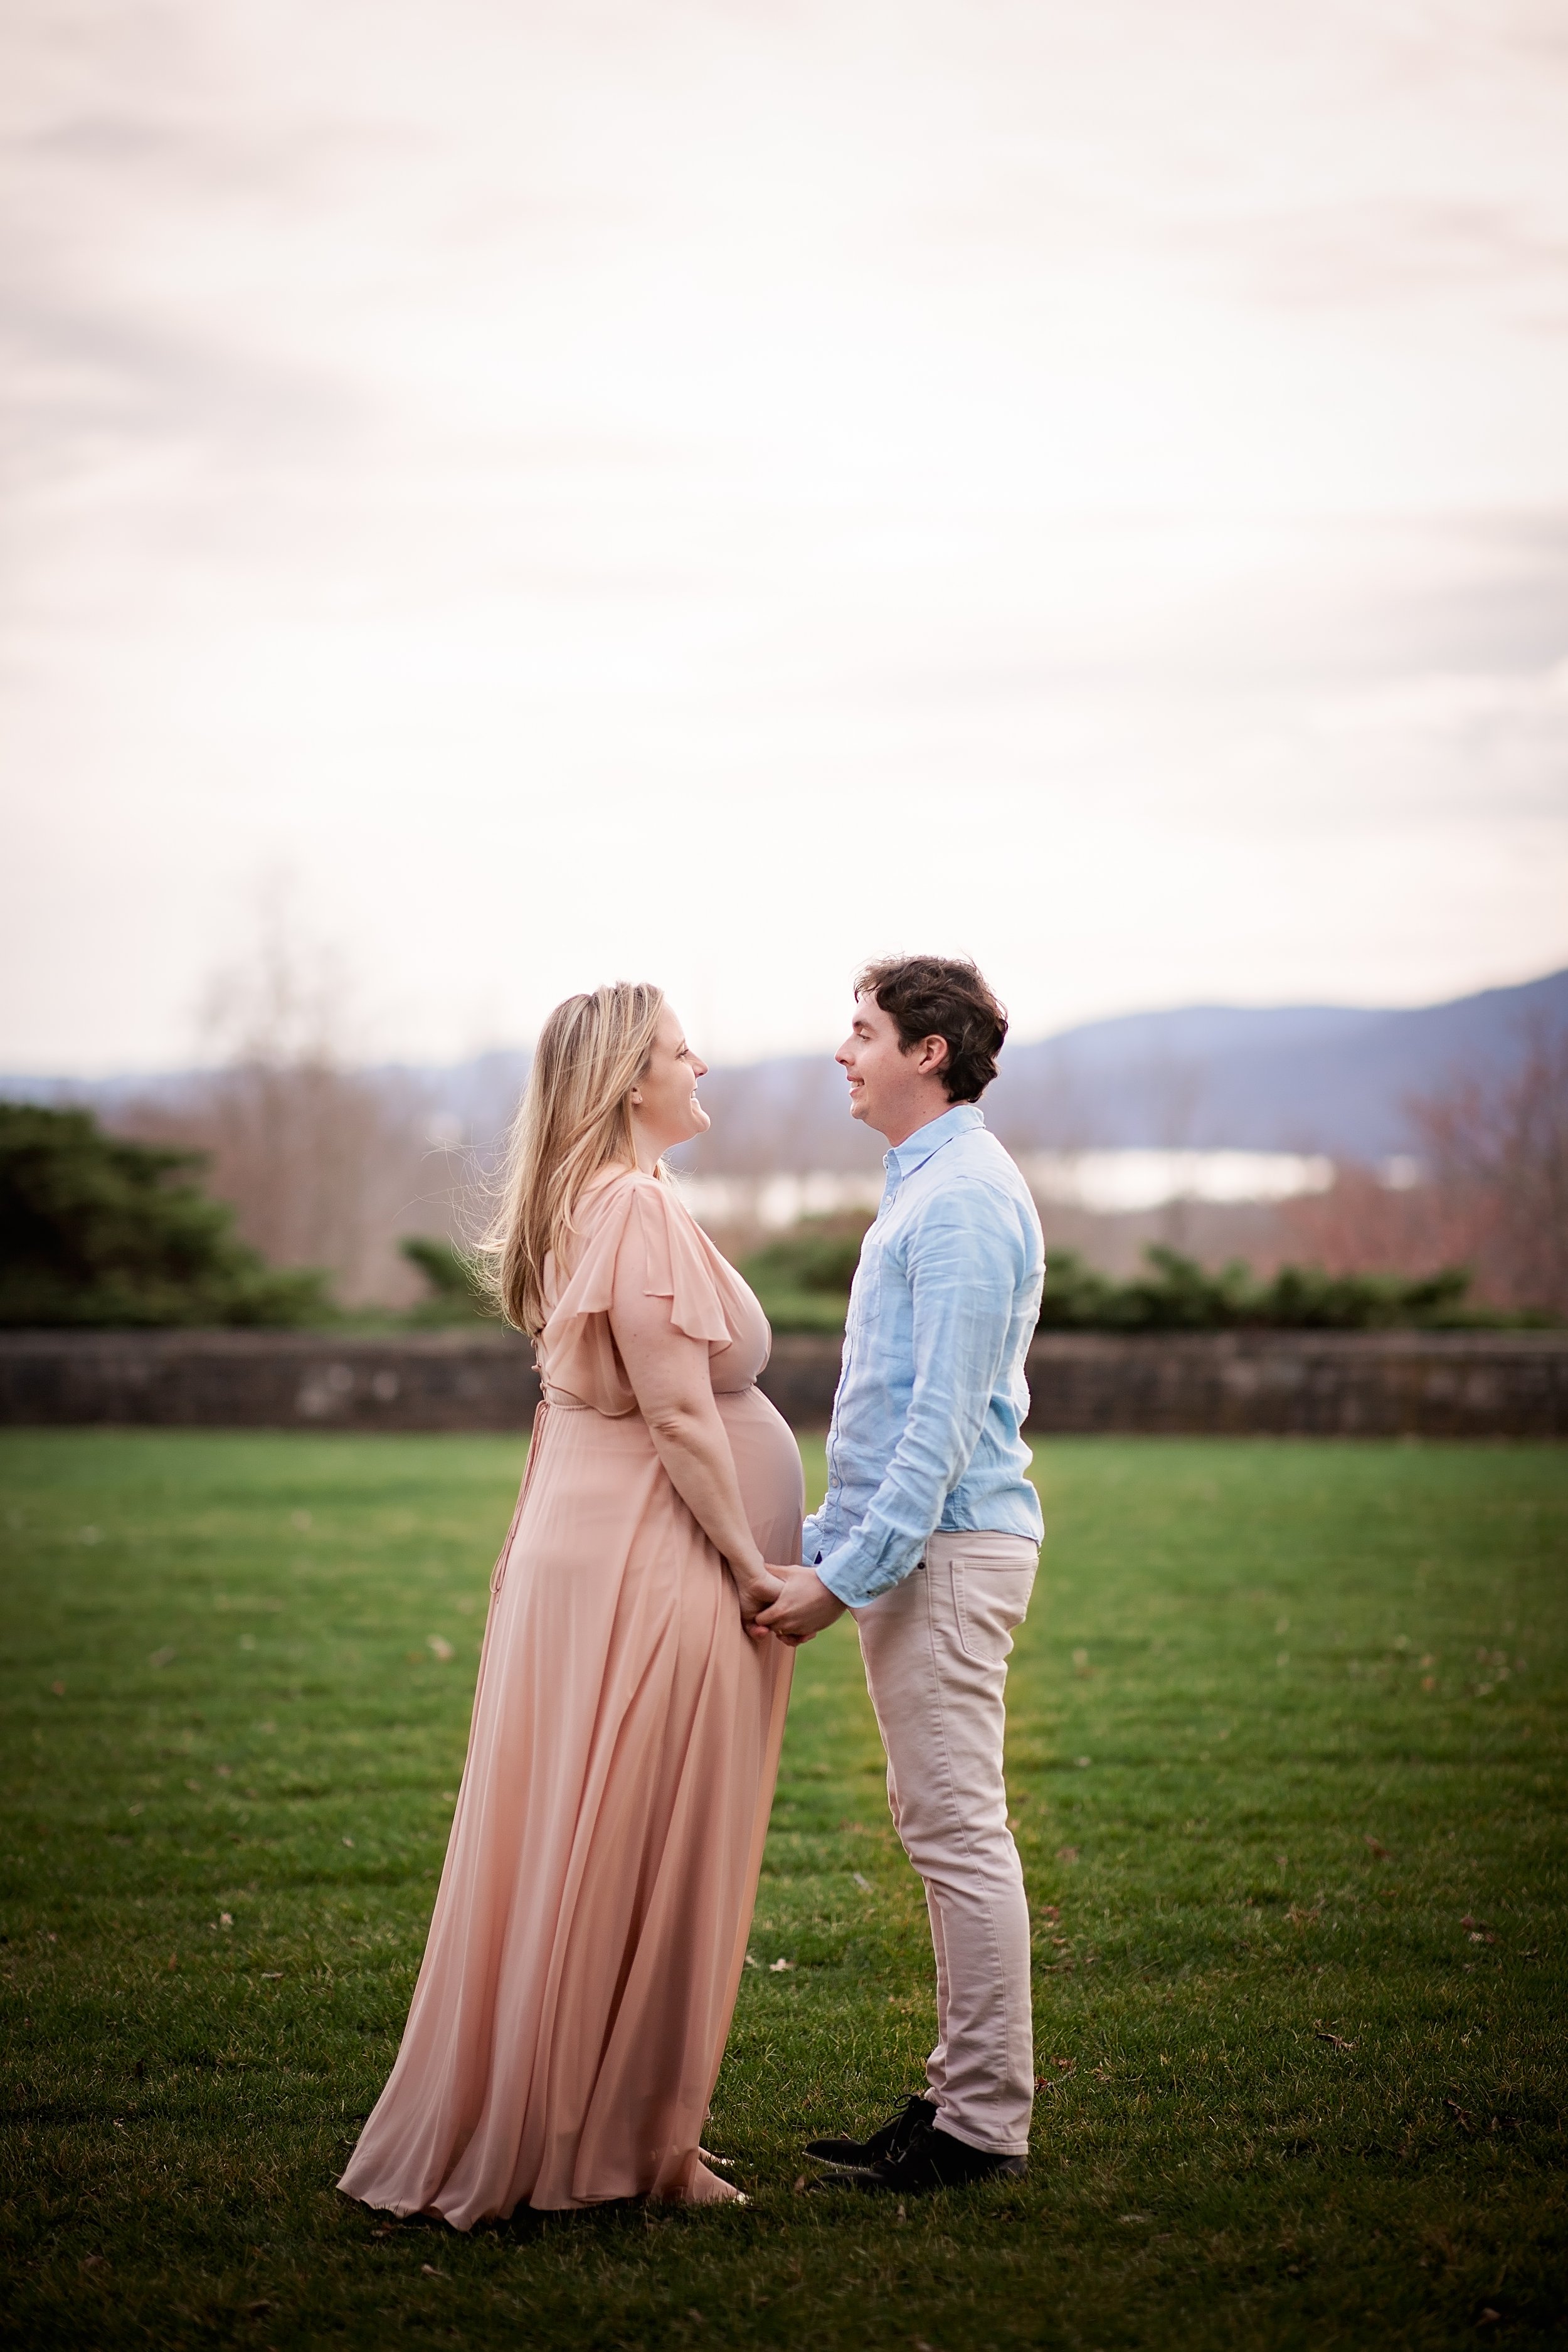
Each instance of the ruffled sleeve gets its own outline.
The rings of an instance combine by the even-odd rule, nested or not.
[[[611,1182],[589,1205],[586,1227],[570,1277],[555,1301],[539,1339],[541,1368],[546,1381],[603,1413],[616,1417],[636,1410],[636,1401],[614,1339],[610,1318],[617,1285],[636,1286],[647,1297],[668,1298],[672,1328],[715,1349],[727,1349],[734,1338],[698,1230],[670,1190],[655,1179],[630,1173]]]
[[[698,1230],[685,1208],[664,1183],[649,1180],[635,1187],[634,1202],[637,1242],[644,1258],[642,1288],[646,1297],[669,1298],[672,1326],[688,1337],[726,1348],[734,1338]],[[623,1265],[623,1276],[636,1277],[631,1267]],[[632,1245],[629,1229],[624,1247]]]

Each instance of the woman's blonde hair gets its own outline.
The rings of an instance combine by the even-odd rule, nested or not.
[[[478,1247],[486,1283],[508,1321],[536,1337],[547,1318],[543,1275],[548,1255],[563,1269],[575,1205],[585,1184],[608,1163],[637,1164],[629,1092],[647,1070],[665,998],[652,984],[622,982],[568,998],[550,1013],[541,1034],[525,1090],[509,1137],[498,1212]]]

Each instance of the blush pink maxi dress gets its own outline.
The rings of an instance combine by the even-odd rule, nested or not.
[[[798,1560],[804,1492],[799,1454],[788,1427],[754,1386],[772,1339],[758,1302],[661,1180],[619,1169],[587,1191],[576,1213],[582,1239],[539,1341],[544,1392],[517,1512],[495,1571],[464,1774],[423,1963],[396,2063],[340,2183],[345,2194],[400,2214],[431,2210],[461,2231],[519,2207],[563,2210],[634,2195],[699,2199],[722,2192],[698,2152],[743,1965],[787,1703],[793,1652],[744,1633],[733,1581],[658,1460],[616,1345],[617,1300],[668,1298],[671,1333],[703,1341],[752,1533],[767,1560]]]

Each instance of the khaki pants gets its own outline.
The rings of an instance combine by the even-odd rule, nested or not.
[[[1020,1863],[1008,1826],[1003,1761],[1006,1665],[1013,1632],[1026,1615],[1037,1564],[1037,1548],[1026,1538],[983,1531],[932,1536],[922,1565],[893,1589],[856,1612],[868,1682],[887,1755],[889,1801],[900,1841],[925,1885],[936,1962],[938,2036],[926,2074],[941,2129],[984,2151],[1019,2156],[1026,2151],[1034,2084],[1029,1927]]]

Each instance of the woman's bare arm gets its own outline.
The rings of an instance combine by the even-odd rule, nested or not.
[[[742,1499],[730,1444],[711,1391],[708,1345],[671,1328],[669,1300],[661,1297],[622,1296],[619,1284],[610,1322],[632,1388],[660,1460],[676,1488],[729,1567],[740,1594],[742,1618],[747,1624],[783,1591],[782,1578],[772,1572],[752,1536]]]

